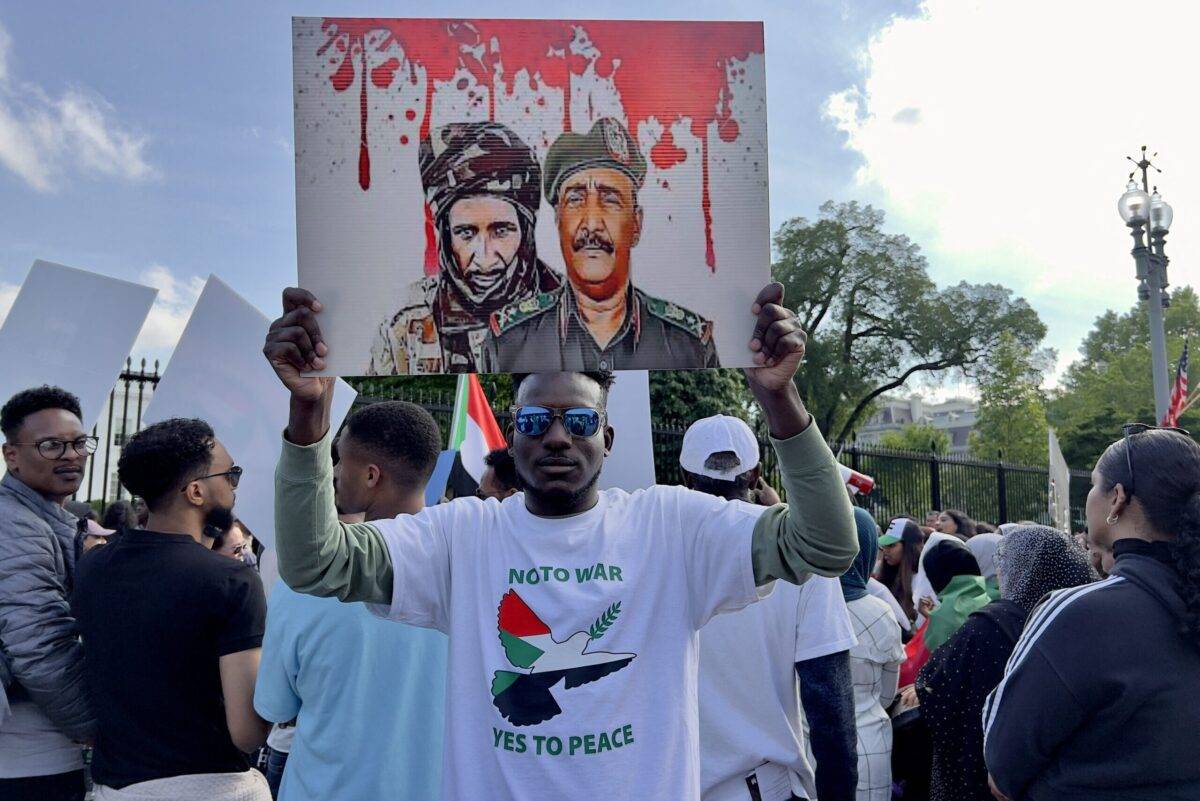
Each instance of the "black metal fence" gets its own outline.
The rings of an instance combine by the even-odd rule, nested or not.
[[[76,498],[100,506],[128,496],[116,478],[116,470],[121,448],[142,426],[142,414],[160,378],[157,360],[148,371],[145,358],[141,360],[139,367],[135,371],[132,359],[127,359],[125,368],[110,393],[106,406],[92,432],[100,440],[98,449],[89,459],[84,483],[76,494]]]
[[[960,509],[976,520],[997,524],[1025,520],[1052,524],[1049,508],[1049,476],[1046,468],[972,459],[966,456],[904,451],[850,442],[832,446],[843,464],[875,478],[875,489],[859,501],[882,524],[897,516],[909,516],[921,521],[930,510]],[[417,403],[431,412],[447,437],[453,412],[453,394],[434,391],[412,391],[390,386],[384,392],[369,383],[362,388],[373,396],[361,395],[356,403],[364,404],[392,398]],[[659,424],[651,428],[657,481],[666,484],[682,483],[678,459],[686,424]],[[1085,529],[1083,510],[1091,476],[1085,471],[1072,471],[1070,510],[1073,530]],[[774,487],[780,487],[777,460],[761,425],[755,430],[761,445],[763,475]],[[507,409],[493,409],[502,430],[510,418]]]
[[[882,524],[899,515],[922,520],[927,512],[949,508],[960,509],[975,519],[995,524],[1021,520],[1049,523],[1049,478],[1046,468],[1008,464],[1001,461],[983,461],[964,456],[905,451],[851,442],[833,446],[841,463],[875,478],[875,489],[859,501]],[[97,451],[91,458],[86,480],[77,497],[102,504],[128,495],[114,478],[121,445],[141,428],[142,413],[160,378],[157,361],[148,371],[144,359],[137,371],[130,360],[110,395],[108,407],[94,431],[101,441]],[[425,407],[439,424],[445,437],[449,436],[454,398],[452,393],[389,386],[385,389],[366,383],[355,406],[391,399],[407,400]],[[651,429],[657,481],[667,484],[682,483],[678,459],[686,424],[659,424]],[[1084,528],[1083,508],[1090,481],[1087,471],[1072,471],[1070,498],[1072,527],[1076,530]],[[766,480],[779,488],[778,463],[765,431],[759,425],[758,436],[763,457],[762,468]],[[501,428],[506,428],[510,416],[507,409],[493,409]]]

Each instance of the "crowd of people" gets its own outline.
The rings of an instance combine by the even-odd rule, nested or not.
[[[77,399],[58,387],[32,387],[9,398],[0,413],[6,473],[0,483],[0,792],[3,801],[78,799],[284,799],[564,798],[749,800],[1200,799],[1200,510],[1200,446],[1180,431],[1128,426],[1097,461],[1087,502],[1086,542],[1032,521],[991,527],[954,508],[877,522],[857,500],[795,389],[805,338],[774,284],[755,301],[754,367],[745,372],[779,461],[780,488],[764,481],[759,441],[742,420],[721,414],[692,422],[679,456],[684,486],[600,491],[596,482],[617,433],[605,413],[611,373],[517,374],[509,447],[489,454],[477,496],[424,504],[444,437],[427,411],[402,401],[367,405],[330,427],[331,380],[313,377],[329,347],[320,334],[317,299],[290,289],[263,350],[291,397],[275,480],[275,555],[281,579],[265,589],[257,569],[264,547],[235,515],[241,467],[211,426],[199,419],[168,419],[137,432],[122,449],[118,477],[133,499],[102,510],[73,501],[94,446]]]

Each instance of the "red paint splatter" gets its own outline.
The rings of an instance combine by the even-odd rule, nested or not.
[[[392,84],[396,70],[400,67],[400,61],[393,57],[371,70],[371,78],[374,85],[380,88],[387,88]]]
[[[365,47],[361,49],[362,57],[363,77],[361,82],[360,105],[360,148],[358,168],[360,188],[364,191],[368,190],[370,186],[370,158],[367,134],[367,54]]]
[[[715,272],[716,263],[712,229],[712,217],[709,181],[708,136],[706,131],[702,137],[702,198],[701,203],[704,219],[705,229],[706,263],[711,272]]]
[[[671,131],[667,129],[659,140],[651,149],[650,154],[651,160],[658,169],[665,170],[685,161],[687,157],[687,151],[675,144]]]
[[[411,121],[415,120],[416,114],[415,110],[411,108],[406,110],[405,115],[406,120]]]
[[[401,145],[407,145],[409,142],[409,137],[406,135],[401,135],[400,140],[399,140]]]
[[[728,142],[732,142],[736,140],[740,134],[740,129],[738,123],[731,117],[719,121],[717,127],[718,134],[723,141]]]
[[[494,119],[498,91],[513,96],[517,74],[525,69],[530,87],[536,89],[539,77],[544,87],[562,90],[564,103],[562,128],[571,131],[572,75],[582,75],[590,66],[600,78],[611,79],[619,94],[628,125],[635,138],[642,123],[653,117],[666,127],[683,118],[691,119],[691,132],[702,140],[703,209],[705,220],[707,262],[715,269],[711,203],[708,188],[708,129],[714,123],[723,142],[735,141],[741,132],[730,111],[730,77],[743,75],[744,69],[731,70],[730,63],[763,52],[762,25],[755,23],[696,23],[593,21],[583,22],[524,20],[352,19],[332,18],[322,21],[327,40],[317,52],[321,56],[331,45],[345,56],[329,80],[336,91],[345,91],[354,81],[353,49],[366,50],[367,34],[374,33],[372,48],[382,54],[395,45],[409,64],[410,82],[417,85],[416,64],[424,68],[427,84],[421,138],[430,135],[434,82],[449,82],[461,68],[467,70],[479,84],[489,86],[489,117]],[[671,141],[652,150],[651,158],[661,170],[687,159]],[[362,185],[364,163],[369,184],[369,159],[366,155],[366,80],[362,81],[360,179]],[[582,35],[603,55],[592,59],[570,53],[570,43]],[[426,268],[436,270],[437,258],[430,220],[427,226]],[[375,68],[371,81],[382,88],[392,84],[395,68],[386,74]]]
[[[439,259],[434,222],[431,208],[427,202],[424,207],[425,258],[424,265],[426,275],[436,275],[439,270]]]

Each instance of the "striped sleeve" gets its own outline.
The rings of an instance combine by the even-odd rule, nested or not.
[[[988,698],[983,709],[984,749],[988,770],[1003,793],[1012,798],[1024,797],[1029,788],[1049,766],[1056,751],[1087,718],[1090,712],[1075,676],[1062,674],[1063,667],[1082,660],[1070,657],[1077,632],[1073,631],[1072,613],[1079,610],[1078,603],[1093,593],[1125,580],[1113,576],[1108,580],[1052,593],[1033,611],[1006,667],[1004,678]]]

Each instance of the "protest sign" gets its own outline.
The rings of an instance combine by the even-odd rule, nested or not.
[[[152,288],[40,260],[34,262],[0,330],[0,404],[20,390],[45,384],[62,387],[80,399],[85,430],[92,431],[158,293]]]
[[[402,374],[598,369],[658,369],[748,365],[754,319],[747,309],[769,278],[765,74],[761,23],[296,18],[293,25],[299,283],[322,300],[328,374]]]
[[[269,318],[216,277],[210,275],[143,417],[145,426],[171,417],[196,417],[206,420],[244,473],[238,488],[235,513],[265,546],[274,547],[274,473],[280,450],[280,436],[288,422],[289,394],[261,353]],[[335,431],[348,412],[357,393],[340,380],[335,388],[331,424]]]
[[[656,482],[651,424],[648,371],[622,371],[615,374],[607,405],[608,422],[615,430],[613,447],[606,459],[599,481],[600,489],[619,488],[630,491],[652,487]]]

